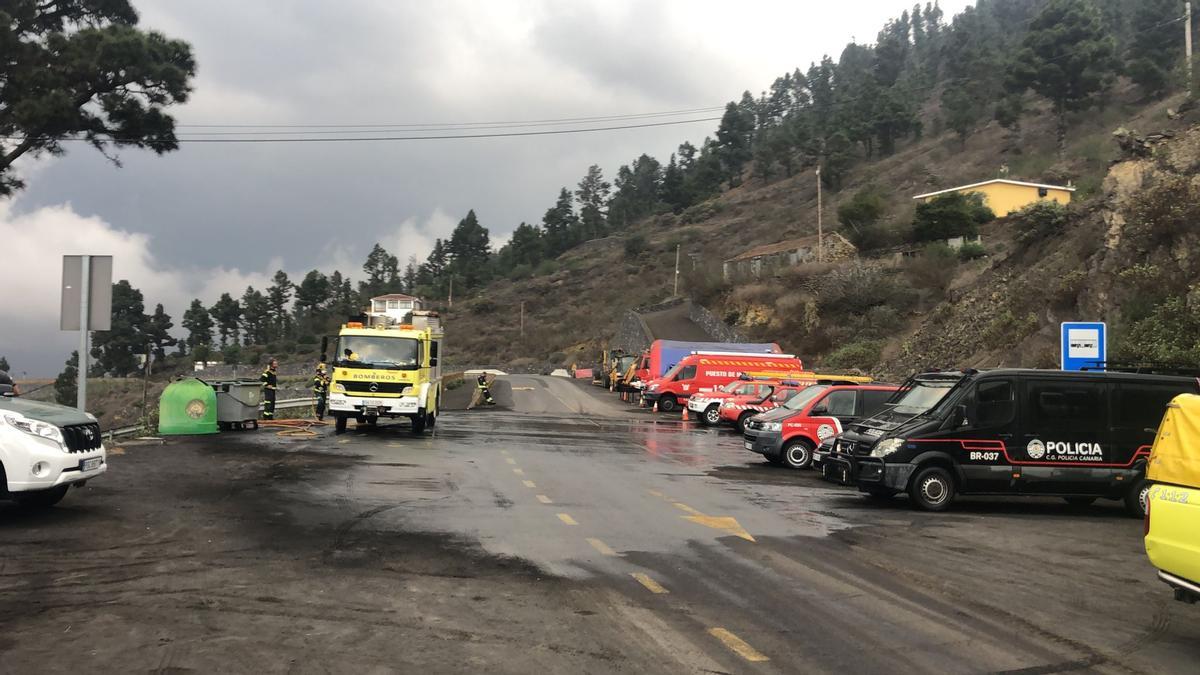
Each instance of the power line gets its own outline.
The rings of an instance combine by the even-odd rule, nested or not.
[[[561,129],[492,133],[454,134],[419,136],[328,137],[303,137],[207,138],[179,138],[174,141],[181,144],[188,143],[233,144],[243,143],[325,143],[348,142],[376,142],[468,139],[518,137],[558,135],[601,132],[643,128],[673,126],[692,123],[718,121],[721,117],[707,117],[694,119],[651,122],[638,124],[572,129]],[[86,138],[74,136],[57,138],[49,137],[40,137],[35,140],[50,140],[62,142],[90,142]],[[160,145],[166,143],[149,140],[112,138],[114,142],[140,143],[149,146]],[[19,137],[5,137],[4,141],[23,142],[27,138]]]
[[[680,116],[719,111],[724,109],[724,105],[677,110],[642,113],[619,114],[613,115],[522,120],[440,123],[431,122],[421,123],[336,124],[281,124],[275,123],[253,124],[177,124],[177,128],[263,129],[378,129],[432,127],[436,130],[470,127],[521,127],[547,125],[556,125],[586,122],[596,122]]]

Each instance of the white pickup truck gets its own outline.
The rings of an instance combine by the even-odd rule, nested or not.
[[[0,498],[9,498],[29,507],[48,507],[60,502],[72,484],[81,486],[88,480],[105,472],[107,468],[106,457],[98,422],[94,416],[64,406],[18,398],[12,391],[0,392]]]

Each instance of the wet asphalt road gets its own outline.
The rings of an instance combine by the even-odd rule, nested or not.
[[[769,467],[741,448],[738,436],[631,410],[599,390],[563,380],[513,376],[495,384],[498,407],[444,414],[434,436],[412,437],[403,425],[311,437],[280,437],[264,432],[124,445],[110,457],[110,473],[43,514],[0,505],[0,672],[417,672],[1013,672],[1192,673],[1200,662],[1200,608],[1174,603],[1144,558],[1140,522],[1126,517],[1116,502],[1079,509],[1051,500],[966,499],[944,515],[913,512],[902,499],[882,506],[806,473]]]

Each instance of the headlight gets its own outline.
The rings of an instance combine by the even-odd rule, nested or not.
[[[343,384],[335,383],[332,387],[332,391],[339,393],[345,393],[346,390]]]
[[[658,384],[650,384],[648,388],[649,391],[654,391],[658,389],[659,389],[660,385]]]
[[[407,397],[413,395],[415,392],[414,387],[410,386],[406,386],[401,392],[401,396]]]
[[[888,438],[877,443],[872,449],[870,453],[870,457],[882,458],[894,453],[900,449],[905,444],[905,439],[899,438]]]
[[[59,428],[54,425],[39,421],[30,419],[15,413],[6,413],[1,417],[6,423],[26,433],[52,440],[61,445],[63,442],[63,437]]]
[[[782,422],[765,422],[760,424],[762,430],[767,431],[782,431]]]

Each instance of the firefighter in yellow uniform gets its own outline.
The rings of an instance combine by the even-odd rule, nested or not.
[[[325,412],[330,379],[326,371],[326,365],[323,363],[319,363],[312,381],[312,389],[315,401],[315,409],[317,420],[322,421]]]
[[[260,377],[260,381],[263,387],[263,397],[264,403],[263,420],[273,420],[275,416],[275,409],[278,379],[277,374],[277,370],[278,364],[276,359],[271,359],[267,367]]]

